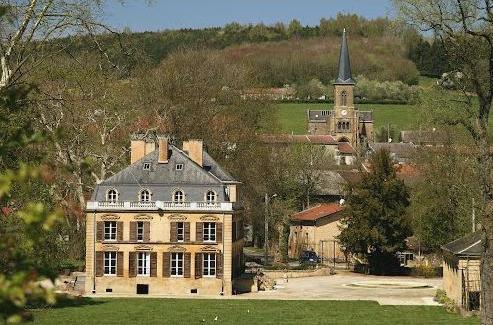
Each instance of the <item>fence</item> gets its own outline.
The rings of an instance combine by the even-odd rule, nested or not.
[[[295,247],[291,247],[290,256],[295,258],[298,257],[301,251],[308,250],[312,250],[316,252],[318,257],[321,259],[321,263],[326,265],[330,265],[335,267],[339,264],[344,264],[344,268],[348,268],[350,259],[344,252],[338,240],[322,240],[317,243],[300,243]]]
[[[481,288],[480,277],[480,273],[478,269],[471,269],[467,267],[464,269],[462,269],[462,307],[468,311],[479,310],[481,305],[480,296]]]

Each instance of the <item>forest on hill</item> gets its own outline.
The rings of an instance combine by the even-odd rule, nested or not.
[[[368,19],[355,15],[338,14],[335,18],[321,19],[320,24],[315,26],[302,26],[299,21],[293,20],[289,24],[277,23],[273,25],[257,24],[242,25],[234,22],[221,27],[200,29],[188,29],[133,33],[128,29],[119,34],[110,33],[98,36],[98,46],[115,61],[132,67],[139,66],[155,67],[163,60],[176,51],[194,50],[219,50],[231,63],[244,64],[251,68],[258,78],[259,86],[278,87],[287,84],[301,83],[316,79],[325,84],[330,84],[335,77],[340,37],[344,28],[348,31],[354,76],[361,75],[371,80],[388,81],[401,81],[409,86],[417,84],[419,74],[438,77],[447,70],[447,62],[441,42],[426,39],[414,29],[385,18]],[[89,35],[84,37],[64,39],[56,42],[70,42],[69,50],[75,52],[93,50],[95,46],[93,40]]]

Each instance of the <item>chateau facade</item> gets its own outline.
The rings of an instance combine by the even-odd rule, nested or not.
[[[203,143],[199,140],[184,141],[181,149],[170,143],[166,137],[155,139],[141,135],[133,135],[131,143],[131,165],[97,185],[93,194],[86,207],[86,294],[127,295],[140,294],[169,295],[185,295],[190,294],[207,295],[232,294],[234,277],[241,273],[243,262],[243,228],[241,208],[237,201],[237,182],[213,160],[203,148]]]
[[[355,83],[352,77],[350,62],[349,51],[347,41],[346,32],[344,29],[340,51],[338,77],[334,84],[334,110],[308,110],[308,133],[312,135],[331,135],[335,137],[338,142],[349,142],[351,146],[355,147],[366,142],[373,142],[374,138],[373,131],[373,117],[371,111],[359,111],[354,104],[354,91]]]

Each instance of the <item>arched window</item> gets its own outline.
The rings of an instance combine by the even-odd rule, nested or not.
[[[151,194],[149,190],[145,189],[140,192],[140,201],[143,202],[150,202],[151,200]]]
[[[183,203],[184,201],[184,195],[183,191],[179,190],[175,192],[173,196],[173,202],[176,203]]]
[[[213,191],[208,191],[206,194],[206,202],[209,203],[214,203],[216,200],[216,193]]]
[[[107,193],[107,201],[111,202],[113,203],[118,201],[118,192],[114,189],[110,189]]]
[[[341,92],[341,106],[347,106],[347,93],[345,90]]]
[[[346,129],[349,130],[350,130],[350,122],[346,122]]]

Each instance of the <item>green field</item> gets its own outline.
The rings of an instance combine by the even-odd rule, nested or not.
[[[414,105],[370,104],[361,104],[356,106],[361,110],[372,110],[376,130],[380,129],[383,125],[385,128],[389,124],[397,131],[414,129],[417,123],[417,109]],[[280,124],[282,133],[307,134],[307,109],[332,109],[334,104],[326,103],[284,103],[282,104],[277,104]]]
[[[86,298],[79,304],[72,304],[34,313],[35,324],[123,324],[233,324],[237,325],[244,324],[363,324],[367,325],[398,324],[441,324],[445,325],[464,324],[479,324],[477,318],[464,318],[460,315],[447,313],[442,307],[414,306],[381,306],[375,302],[359,301],[316,301],[248,300],[150,299],[98,299],[93,300]]]

